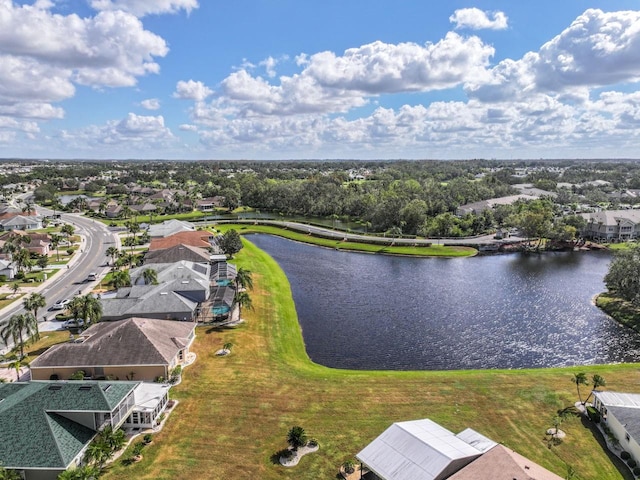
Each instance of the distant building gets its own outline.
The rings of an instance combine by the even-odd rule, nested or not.
[[[590,239],[597,242],[609,243],[614,242],[623,242],[640,238],[640,210],[610,210],[591,213],[585,213],[581,215],[587,220],[587,224],[582,234],[586,238]]]

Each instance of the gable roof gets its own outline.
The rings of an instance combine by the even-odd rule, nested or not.
[[[151,316],[163,319],[172,314],[191,316],[197,307],[198,303],[177,292],[171,291],[165,283],[157,285],[145,285],[119,289],[116,297],[109,298],[104,295],[101,300],[104,319],[117,319],[135,316]]]
[[[130,276],[132,284],[137,284],[143,276],[144,270],[151,268],[156,271],[158,282],[167,282],[177,280],[181,280],[192,279],[201,281],[203,286],[208,286],[210,274],[210,267],[208,263],[193,262],[185,260],[167,263],[149,263],[141,267],[138,267],[130,270]]]
[[[158,321],[154,319],[138,318],[130,318],[124,320],[94,324],[78,338],[83,340],[54,345],[31,363],[31,368],[58,367],[153,365],[169,365],[181,349],[188,345],[195,329],[195,323],[172,321]]]
[[[95,435],[94,431],[67,418],[65,414],[76,412],[111,412],[136,386],[139,382],[63,382],[33,381],[26,383],[0,384],[0,456],[0,461],[5,467],[18,469],[31,468],[65,469]],[[55,390],[49,387],[56,385]]]
[[[521,480],[562,480],[562,478],[519,454],[501,445],[496,445],[477,459],[473,461],[450,477],[449,480],[510,480],[514,479]]]
[[[378,476],[385,480],[438,480],[446,478],[479,456],[496,443],[472,430],[466,430],[462,439],[429,419],[394,423],[360,452],[355,456],[365,464]],[[474,438],[477,446],[467,443],[463,438]]]

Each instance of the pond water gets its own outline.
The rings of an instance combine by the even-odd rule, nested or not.
[[[307,245],[268,235],[258,234],[246,237],[269,254],[280,264],[290,281],[307,351],[313,361],[330,367],[356,369],[429,370],[549,367],[638,361],[640,357],[640,335],[614,322],[591,303],[593,296],[605,290],[603,279],[611,259],[607,253],[583,252],[548,253],[537,255],[514,254],[455,259],[413,258],[343,252]]]

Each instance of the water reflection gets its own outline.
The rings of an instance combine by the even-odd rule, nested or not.
[[[362,369],[449,369],[545,367],[629,361],[637,361],[640,351],[640,336],[611,320],[591,303],[592,296],[604,290],[603,280],[611,257],[601,253],[570,253],[490,256],[461,259],[423,259],[348,253],[306,245],[267,235],[252,235],[248,238],[272,255],[285,271],[291,284],[308,354],[315,362],[332,367]]]

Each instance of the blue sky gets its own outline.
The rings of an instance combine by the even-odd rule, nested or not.
[[[364,159],[569,158],[637,158],[640,145],[640,0],[514,2],[510,1],[447,2],[362,0],[238,0],[223,2],[208,0],[0,0],[0,157],[64,158],[215,159]]]

